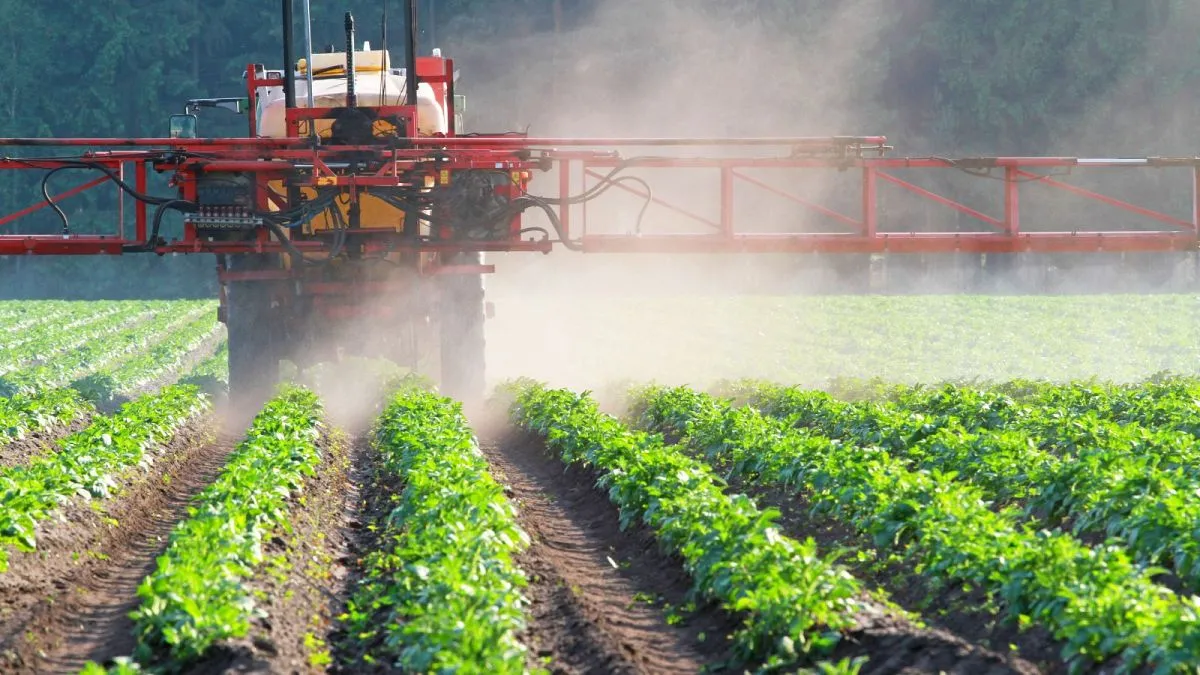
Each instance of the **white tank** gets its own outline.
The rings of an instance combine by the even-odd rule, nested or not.
[[[406,77],[392,72],[381,73],[386,57],[382,51],[355,51],[355,84],[357,104],[364,107],[405,105]],[[346,100],[345,53],[340,53],[313,54],[314,73],[313,94],[315,108],[332,108],[344,106]],[[264,137],[286,137],[286,127],[284,119],[285,99],[280,87],[271,87],[262,92],[258,99],[258,134]],[[428,83],[419,83],[417,93],[418,135],[425,136],[448,132],[448,124],[444,110],[438,102],[433,89]],[[296,105],[303,108],[308,107],[308,89],[305,60],[301,58],[296,79]],[[318,133],[327,134],[331,120],[320,120],[318,126]]]

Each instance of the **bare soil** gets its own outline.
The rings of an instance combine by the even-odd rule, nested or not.
[[[618,510],[594,485],[595,476],[579,467],[567,467],[549,455],[540,441],[512,431],[481,443],[496,479],[505,484],[520,513],[520,523],[533,541],[519,561],[529,577],[532,623],[524,640],[536,657],[548,657],[554,673],[696,673],[732,658],[726,636],[739,625],[737,620],[715,605],[699,606],[689,613],[675,608],[685,607],[691,583],[679,561],[662,552],[651,533],[639,525],[620,531]]]
[[[348,525],[353,521],[358,492],[353,468],[359,462],[361,446],[352,444],[342,433],[335,431],[322,437],[321,445],[326,455],[316,474],[306,484],[302,499],[296,502],[289,514],[292,532],[278,532],[266,545],[267,562],[255,574],[249,585],[267,616],[252,623],[251,632],[245,639],[217,646],[208,659],[188,670],[188,674],[213,673],[325,673],[332,658],[328,639],[337,614],[343,608],[343,584],[349,573],[343,562],[353,531]]]
[[[211,417],[202,417],[179,431],[170,443],[157,450],[158,457],[148,469],[129,482],[123,492],[102,503],[74,500],[63,509],[62,517],[40,528],[37,553],[13,554],[9,571],[0,575],[0,665],[5,673],[76,672],[90,659],[102,663],[114,657],[129,654],[135,646],[128,614],[137,604],[136,587],[154,567],[156,556],[164,549],[170,529],[184,514],[191,498],[213,478],[234,446],[234,439],[216,433]]]
[[[983,675],[1017,674],[1028,675],[1043,672],[1038,666],[1004,650],[988,649],[944,626],[923,627],[871,598],[864,598],[869,609],[859,616],[857,627],[846,634],[830,658],[868,657],[861,672],[865,675],[932,673]],[[564,473],[561,462],[550,459],[542,444],[525,436],[522,442],[514,442],[518,437],[510,435],[496,447],[507,450],[496,464],[498,473],[510,473],[504,461],[547,483],[570,486],[567,492],[551,492],[552,506],[565,503],[572,494],[589,493],[606,505],[610,515],[603,521],[616,530],[618,510],[594,487],[598,473],[577,467],[568,467]],[[638,527],[643,550],[659,555],[660,560],[646,568],[652,575],[674,575],[677,588],[685,592],[690,585],[679,560],[660,554],[650,532]],[[710,607],[708,611],[721,617],[722,621],[706,630],[706,642],[721,638],[737,627],[737,619]],[[562,527],[563,514],[548,513],[546,518],[535,518],[535,527],[547,527],[552,534]],[[843,533],[825,523],[809,522],[830,545]],[[729,654],[705,654],[697,663],[720,661]],[[792,535],[807,536],[811,533],[789,528]],[[570,569],[577,570],[584,566],[568,559]],[[514,485],[518,497],[522,491]],[[604,510],[597,505],[597,515]],[[591,571],[583,567],[584,576]]]
[[[0,467],[6,467],[26,464],[34,457],[54,451],[56,441],[84,428],[91,422],[91,415],[87,414],[73,421],[69,425],[57,426],[42,430],[29,434],[25,438],[0,445]]]
[[[889,600],[905,610],[921,616],[930,626],[930,632],[947,645],[971,645],[980,663],[951,658],[946,649],[931,654],[920,635],[885,622],[865,627],[863,634],[852,638],[873,652],[882,648],[891,655],[887,659],[871,658],[883,665],[888,659],[895,660],[907,653],[911,659],[949,673],[1004,672],[1060,674],[1068,671],[1059,655],[1062,644],[1054,639],[1045,628],[1035,626],[1023,631],[1011,623],[1004,621],[988,608],[985,594],[977,589],[967,589],[959,585],[938,584],[899,561],[887,561],[885,551],[879,550],[852,530],[828,518],[814,517],[810,511],[811,505],[800,496],[777,488],[765,488],[734,480],[731,488],[747,493],[763,504],[777,508],[782,513],[778,523],[788,535],[800,539],[812,537],[823,551],[842,549],[866,551],[885,559],[881,564],[856,563],[852,556],[844,556],[842,561],[863,583],[883,591]],[[877,672],[869,665],[863,672]],[[1008,669],[996,669],[1002,662]]]
[[[377,527],[391,511],[391,496],[401,493],[403,486],[398,477],[380,470],[378,453],[364,433],[355,437],[352,451],[354,459],[350,474],[353,488],[347,499],[343,517],[343,545],[336,563],[347,571],[337,589],[337,613],[344,611],[356,585],[363,577],[362,559],[379,546],[378,534],[383,529]],[[329,673],[389,673],[395,671],[386,664],[379,663],[369,665],[361,661],[366,648],[362,643],[346,633],[341,626],[334,625],[327,634],[327,642],[331,645],[333,660]]]

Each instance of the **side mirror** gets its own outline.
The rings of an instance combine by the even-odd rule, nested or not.
[[[170,116],[169,127],[169,138],[197,138],[197,116],[193,114],[174,114]]]

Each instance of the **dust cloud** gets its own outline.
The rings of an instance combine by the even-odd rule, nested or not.
[[[740,15],[725,3],[615,0],[603,3],[583,25],[558,34],[544,33],[505,40],[445,45],[463,72],[458,91],[467,96],[468,131],[524,130],[534,137],[628,138],[633,137],[721,137],[869,135],[879,130],[862,128],[862,111],[876,84],[860,48],[884,27],[882,0],[829,3],[761,3],[761,12]],[[647,297],[678,298],[702,311],[707,299],[743,291],[789,293],[826,280],[827,270],[806,269],[808,259],[776,255],[718,255],[583,254],[558,247],[552,254],[488,254],[498,271],[485,280],[496,314],[487,329],[489,384],[525,374],[577,389],[607,386],[615,379],[653,373],[657,379],[688,380],[712,355],[713,335],[688,340],[690,312],[641,314],[635,305]],[[709,233],[720,216],[719,175],[715,169],[635,169],[625,173],[645,180],[658,204],[618,187],[571,213],[571,237],[579,236],[585,219],[588,233]],[[802,231],[813,212],[747,183],[735,189],[735,219],[741,232]],[[853,178],[828,169],[754,177],[818,203],[836,203],[839,191],[855,195]],[[654,148],[620,148],[623,155],[719,157],[763,152],[748,148]],[[536,177],[530,193],[558,197],[557,174]],[[647,344],[649,335],[672,336],[669,355]],[[529,210],[525,225],[551,229],[544,217]],[[597,183],[573,174],[573,195]]]
[[[854,371],[882,344],[905,337],[846,315],[843,331],[862,334],[857,344],[839,334],[838,306],[813,302],[787,304],[783,296],[902,290],[933,294],[987,293],[1017,296],[1029,293],[1180,292],[1194,288],[1195,255],[1029,255],[985,262],[987,277],[981,277],[979,256],[890,256],[885,263],[862,256],[580,254],[557,248],[553,254],[489,255],[499,273],[487,277],[488,295],[497,315],[488,324],[489,383],[525,375],[576,388],[604,389],[628,379],[697,384],[732,375],[790,377],[790,371],[777,353],[798,342],[807,323],[827,325],[837,358],[821,359],[830,377]],[[524,130],[536,137],[888,135],[893,114],[875,105],[884,80],[866,46],[888,40],[890,4],[880,1],[760,3],[758,13],[740,14],[722,3],[610,0],[577,29],[502,40],[446,45],[463,71],[459,92],[468,96],[468,131]],[[655,197],[685,212],[615,189],[571,215],[572,235],[578,236],[584,215],[588,233],[707,233],[719,214],[717,172],[682,169],[630,171],[647,182]],[[1138,99],[1137,67],[1080,120],[1078,137],[1064,139],[1068,147],[1140,154],[1172,148],[1154,130],[1194,127],[1190,108]],[[1102,205],[1081,207],[1076,195],[1031,186],[1023,188],[1023,221],[1031,229],[1144,229],[1134,215]],[[838,231],[837,222],[743,182],[735,190],[735,219],[741,232]],[[1071,377],[1128,375],[1128,363],[1109,368],[1103,358],[1076,362],[1073,371],[1028,355],[1002,305],[992,320],[961,340],[986,342],[1000,334],[1013,342],[993,341],[991,350],[1029,365],[1010,371],[1019,376]],[[860,193],[856,172],[788,170],[756,178],[854,218]],[[1146,204],[1189,204],[1190,177],[1116,174],[1067,178],[1070,182]],[[954,221],[964,231],[984,229],[985,224],[908,194],[887,196],[887,218],[904,232]],[[950,189],[971,208],[1000,215],[1002,184],[951,172],[897,174],[928,188]],[[1110,338],[1123,330],[1097,309],[1096,319],[1058,333],[1084,352],[1123,349]],[[1146,60],[1170,66],[1170,46],[1200,22],[1195,9],[1148,45]],[[758,313],[731,308],[730,297],[769,296],[783,301]],[[961,377],[983,374],[966,356],[955,372],[931,366],[925,373]],[[555,176],[536,179],[532,193],[559,197]],[[923,377],[900,364],[878,371],[904,380]],[[933,327],[915,339],[936,343],[954,332]],[[1035,350],[1045,331],[1029,323],[1021,328]],[[627,148],[622,154],[669,154],[661,149]],[[544,218],[528,211],[526,223],[550,229]],[[586,187],[577,174],[571,189],[577,193]],[[1043,326],[1054,326],[1053,315],[1039,316]],[[701,153],[718,157],[723,149],[707,148]],[[904,156],[905,139],[893,139]],[[1146,361],[1145,375],[1159,363]],[[1174,110],[1148,115],[1148,108]]]
[[[1176,324],[1140,321],[1137,296],[1090,305],[1023,305],[1019,296],[1039,287],[1066,294],[1112,290],[1117,270],[1174,267],[1175,276],[1195,276],[1195,256],[1138,258],[1120,254],[1010,257],[1001,271],[989,260],[987,279],[980,278],[979,256],[891,256],[885,263],[863,256],[581,254],[558,246],[552,254],[487,254],[498,270],[484,281],[496,316],[487,322],[488,385],[523,375],[574,388],[612,393],[631,380],[703,385],[728,377],[762,377],[817,384],[818,377],[878,375],[897,380],[986,376],[1131,378],[1185,362],[1170,345],[1142,359],[1126,345],[1147,342],[1146,325],[1166,335]],[[533,137],[712,137],[890,135],[899,118],[876,105],[885,80],[870,49],[891,38],[893,6],[883,0],[761,2],[751,14],[710,0],[607,0],[581,24],[561,30],[479,40],[447,30],[440,46],[462,72],[456,92],[467,96],[466,132],[526,131]],[[616,187],[586,206],[571,208],[571,236],[589,233],[709,233],[719,214],[720,183],[715,169],[633,169],[661,203]],[[740,232],[840,231],[836,220],[745,181],[736,184],[734,220]],[[1163,147],[1138,117],[1154,104],[1137,100],[1138,82],[1121,82],[1080,123],[1077,148],[1098,148],[1117,131],[1137,127],[1113,152]],[[749,173],[764,183],[854,218],[861,207],[859,173],[816,169]],[[1113,230],[1131,227],[1120,217],[1078,208],[1073,196],[1029,188],[1022,194],[1025,223],[1085,229],[1107,219]],[[907,231],[955,222],[966,232],[984,224],[893,189],[882,226]],[[999,215],[1001,184],[946,170],[945,175],[901,170],[896,175],[931,189],[950,190],[972,208]],[[897,289],[932,294],[994,294],[978,305],[908,300],[886,308],[859,298],[811,297]],[[629,147],[622,155],[716,156],[760,152],[749,148],[666,149]],[[1186,187],[1158,177],[1140,201],[1176,198]],[[532,194],[559,197],[557,174],[535,177]],[[369,402],[352,376],[344,378],[348,411]],[[1180,287],[1130,281],[1116,285],[1123,292],[1178,291]],[[1152,119],[1180,131],[1190,118],[1178,110]],[[544,215],[528,210],[524,224],[553,231]],[[572,195],[597,184],[573,173]],[[900,156],[922,141],[893,138]],[[1168,54],[1168,34],[1147,51]],[[1182,342],[1198,344],[1194,328]],[[366,323],[352,332],[380,330]],[[1151,302],[1146,312],[1165,311]]]

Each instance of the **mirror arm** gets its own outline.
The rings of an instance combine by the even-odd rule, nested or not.
[[[190,99],[185,108],[185,113],[190,114],[198,113],[200,109],[204,107],[221,108],[226,109],[239,114],[248,106],[248,100],[244,97],[225,97],[221,98]]]

